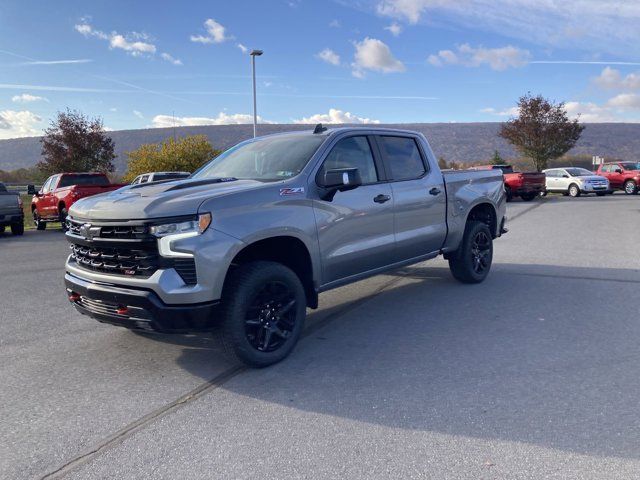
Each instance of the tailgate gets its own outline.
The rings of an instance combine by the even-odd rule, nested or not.
[[[522,184],[528,186],[539,186],[544,187],[546,182],[546,177],[544,173],[530,172],[520,173],[522,177]]]

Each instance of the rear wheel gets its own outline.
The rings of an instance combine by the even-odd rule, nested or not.
[[[222,302],[222,320],[220,328],[220,337],[225,353],[230,357],[252,367],[265,367],[278,362],[287,357],[297,343],[303,328],[306,314],[306,297],[302,283],[294,272],[282,264],[264,261],[256,261],[241,266],[231,273],[224,286]]]
[[[452,275],[458,280],[464,283],[480,283],[485,279],[491,269],[493,250],[492,237],[488,226],[481,222],[475,221],[471,221],[467,223],[462,241],[457,251],[452,254],[449,258],[449,265]]]
[[[568,192],[569,196],[574,197],[579,197],[581,193],[579,188],[578,185],[574,184],[571,184],[569,187]]]
[[[34,224],[37,230],[42,231],[46,229],[46,224],[41,218],[37,209],[34,209],[32,213],[33,213],[33,218]]]
[[[20,236],[24,234],[24,224],[22,223],[16,223],[11,225],[11,230],[12,234],[16,236]]]
[[[524,202],[525,201],[528,202],[533,200],[537,195],[534,193],[523,193],[525,194],[521,194],[520,196]]]
[[[597,192],[596,195],[601,197],[606,195],[606,192]]]
[[[624,184],[624,189],[625,193],[629,195],[633,195],[637,193],[637,186],[634,180],[627,180]]]

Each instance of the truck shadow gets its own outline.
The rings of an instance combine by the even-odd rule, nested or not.
[[[337,306],[330,312],[321,310],[310,314],[307,335],[289,359],[268,369],[250,370],[222,385],[227,391],[257,400],[315,413],[402,429],[432,431],[453,435],[528,443],[559,450],[592,455],[640,458],[638,399],[640,395],[640,353],[637,348],[640,337],[640,311],[627,303],[629,298],[637,299],[640,271],[634,270],[504,264],[497,264],[486,283],[478,285],[462,285],[454,282],[445,268],[411,267],[391,274],[402,277],[397,285],[376,295]],[[197,374],[204,359],[200,348],[185,348],[178,362],[184,369]],[[313,328],[314,323],[325,321],[322,329]],[[217,358],[211,350],[207,361]],[[216,349],[212,344],[201,348]]]

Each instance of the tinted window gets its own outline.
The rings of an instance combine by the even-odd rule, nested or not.
[[[174,179],[186,178],[190,175],[187,174],[175,173],[163,173],[161,174],[157,174],[153,176],[153,181],[160,181]]]
[[[74,185],[86,186],[101,185],[109,185],[109,181],[105,176],[99,175],[64,175],[61,180],[58,188],[66,187]]]
[[[358,168],[363,184],[374,183],[378,181],[378,177],[371,149],[368,141],[365,136],[358,136],[356,137],[351,137],[340,140],[333,148],[327,157],[322,167],[320,174],[323,176],[327,170],[347,168]]]
[[[583,168],[570,168],[566,170],[569,174],[570,175],[575,177],[580,176],[588,176],[593,175],[593,172]]]
[[[418,178],[427,171],[421,157],[418,147],[414,139],[401,137],[381,136],[379,140],[380,147],[390,168],[393,180],[405,180]]]
[[[513,167],[509,165],[504,165],[506,166],[493,166],[492,169],[498,169],[502,171],[504,173],[513,173]]]
[[[50,185],[54,177],[50,177],[45,183],[42,188],[42,193],[48,193]]]
[[[550,171],[546,171],[545,174],[546,177],[553,178],[557,176],[556,171],[554,170],[548,170]]]
[[[7,190],[4,184],[0,182],[0,192],[7,192]]]

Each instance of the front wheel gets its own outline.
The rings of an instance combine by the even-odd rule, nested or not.
[[[24,224],[22,223],[16,223],[11,225],[11,231],[14,236],[20,236],[24,234]]]
[[[34,224],[36,228],[38,231],[42,231],[46,229],[46,224],[40,217],[39,213],[37,209],[34,209],[32,213],[33,213],[33,218]]]
[[[571,184],[568,191],[569,196],[574,197],[579,197],[581,193],[579,187],[575,184]]]
[[[224,352],[230,357],[252,367],[266,367],[282,360],[289,355],[295,346],[303,329],[306,313],[306,296],[302,283],[296,274],[284,265],[275,262],[255,261],[241,266],[231,273],[224,286],[222,298],[222,319],[219,333]]]
[[[458,280],[463,283],[478,283],[483,282],[490,270],[492,262],[493,246],[491,233],[488,226],[481,222],[475,221],[471,221],[467,223],[462,241],[459,247],[449,258],[449,265],[452,275]]]
[[[633,195],[637,193],[637,186],[634,180],[629,180],[624,183],[624,190],[627,195]]]

